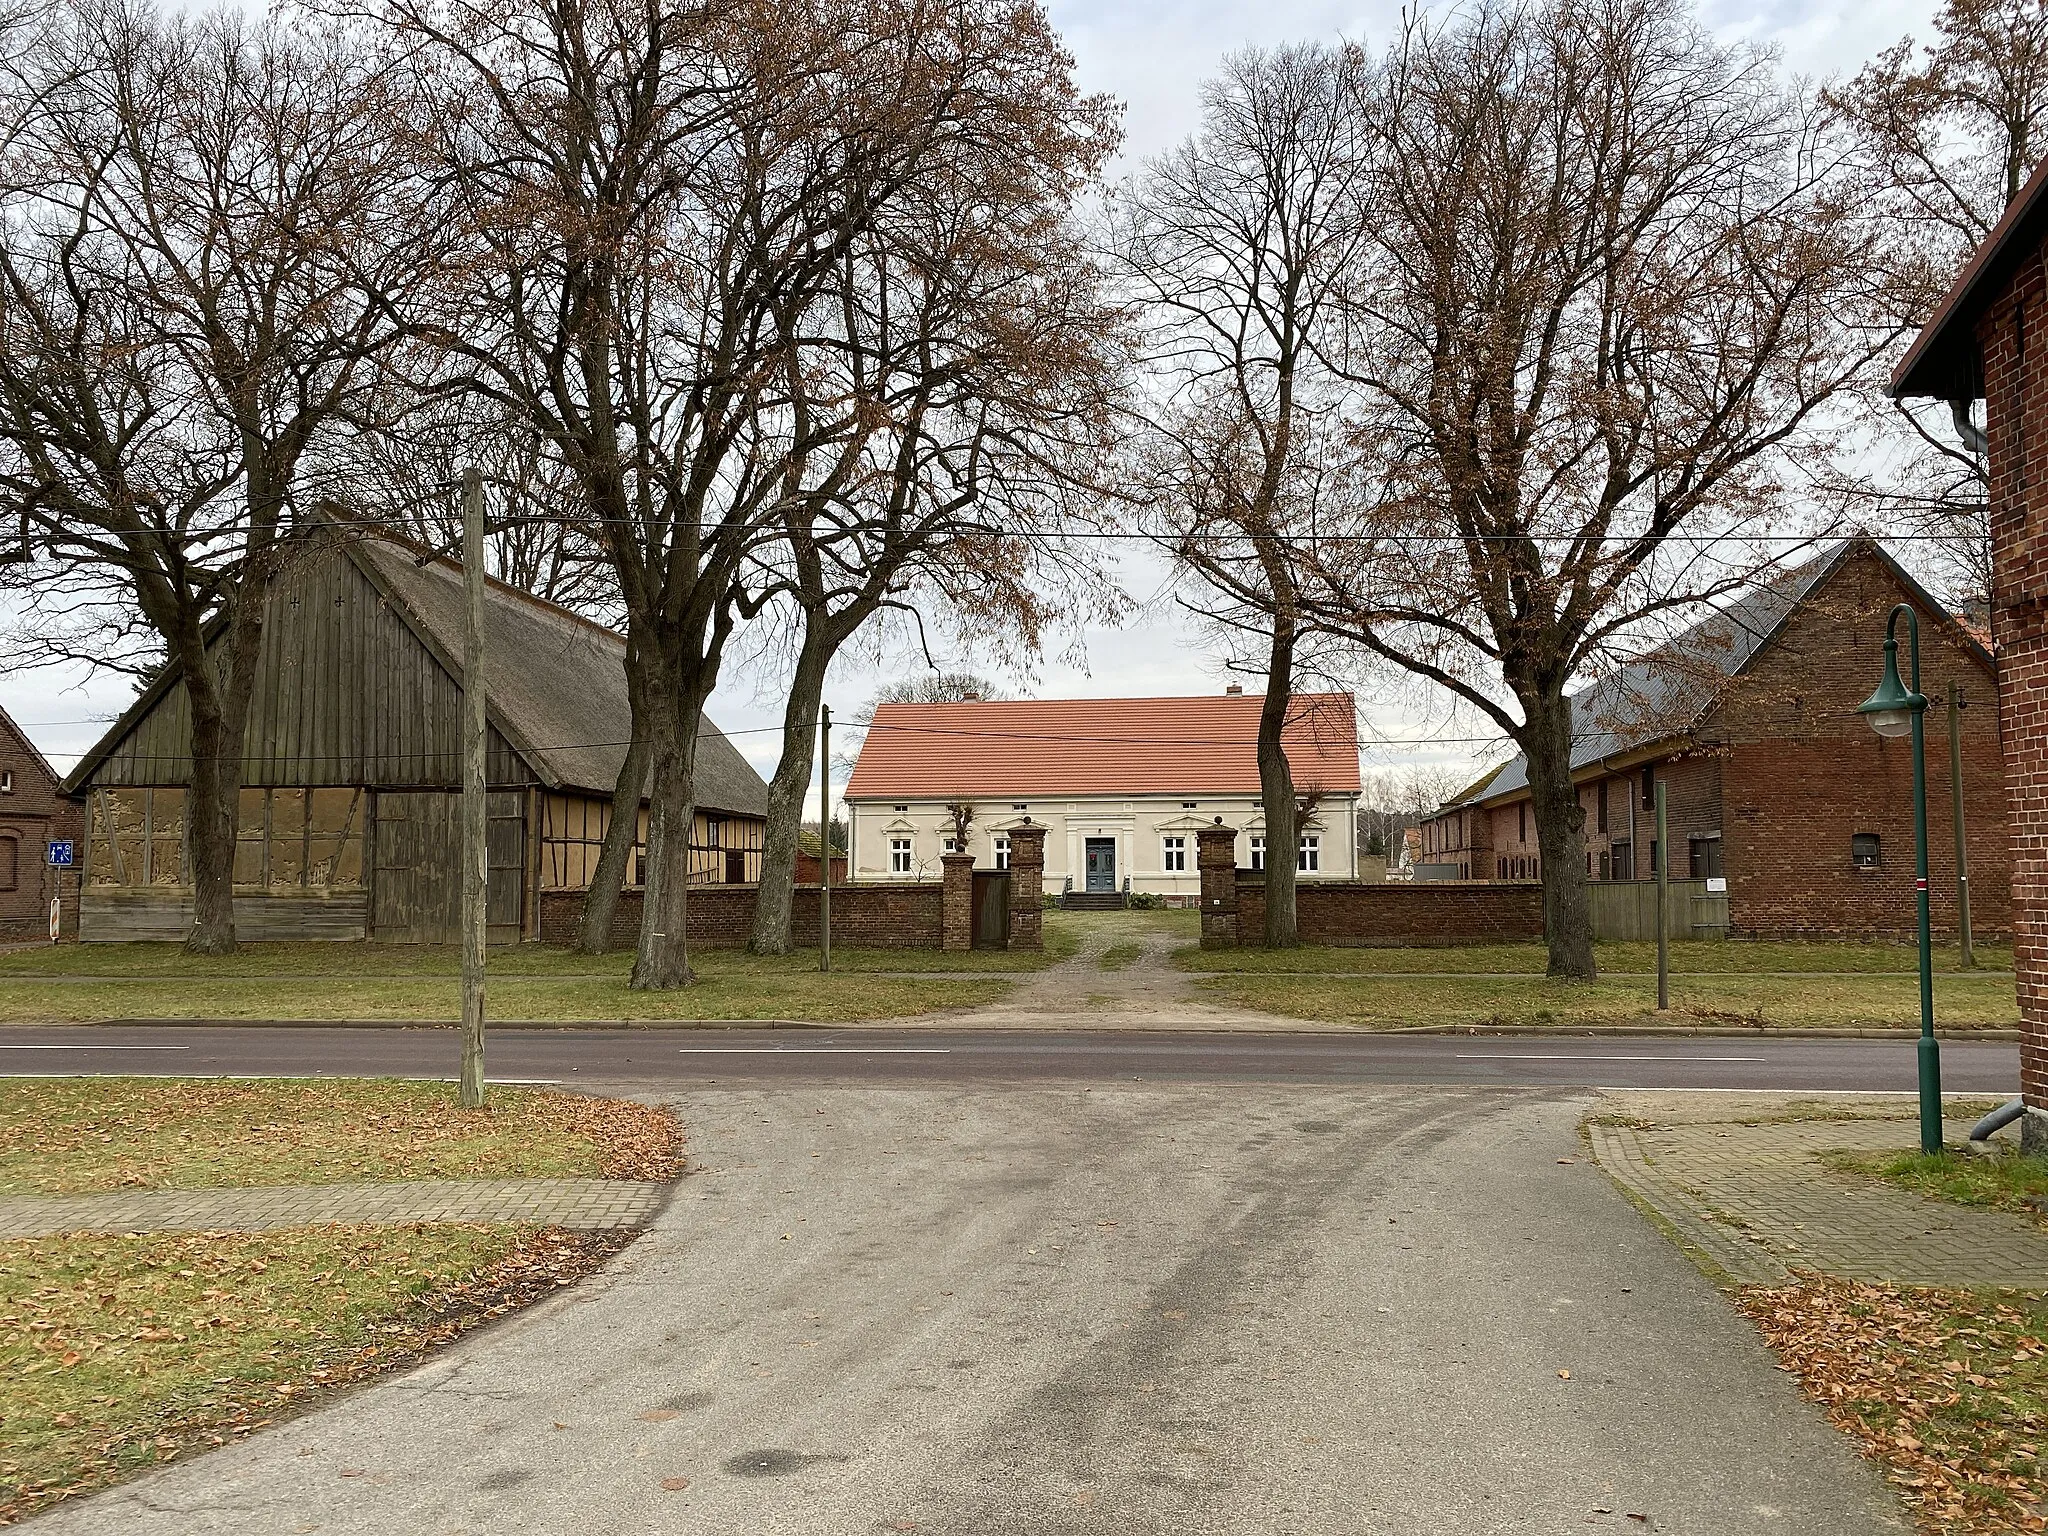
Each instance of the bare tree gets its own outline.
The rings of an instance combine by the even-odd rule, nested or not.
[[[773,560],[777,590],[801,618],[785,701],[782,753],[770,785],[761,881],[750,945],[759,953],[788,950],[798,824],[813,771],[816,729],[827,670],[846,645],[885,612],[944,625],[1010,661],[1036,652],[1041,633],[1100,569],[1060,540],[1063,530],[1096,520],[1091,482],[1112,451],[1117,329],[1077,235],[1071,209],[1117,137],[1105,102],[1074,99],[1065,73],[1055,66],[1013,86],[1010,110],[1022,132],[961,138],[875,216],[873,231],[853,243],[807,319],[785,316],[782,328],[803,338],[788,351],[788,398],[799,421],[824,416],[850,424],[835,442],[791,464]]]
[[[431,550],[454,551],[461,545],[460,476],[468,467],[480,470],[490,508],[486,546],[491,577],[607,624],[618,620],[618,602],[602,544],[579,514],[580,506],[565,468],[531,429],[495,402],[472,393],[438,390],[428,381],[393,378],[387,404],[369,430],[356,435],[318,467],[314,479],[322,495],[345,507],[354,520],[397,531]]]
[[[697,731],[735,627],[772,595],[762,551],[784,532],[787,499],[813,496],[812,472],[860,429],[861,396],[821,401],[799,386],[804,334],[851,253],[914,188],[1007,138],[1063,131],[1041,114],[1048,98],[1072,97],[1068,60],[1038,10],[1017,0],[825,0],[674,7],[647,0],[389,1],[386,13],[441,78],[443,160],[470,255],[437,338],[477,388],[532,425],[572,474],[588,525],[601,532],[625,616],[629,679],[650,764],[647,878],[633,986],[658,989],[688,982],[687,907]],[[623,774],[615,792],[614,827],[629,819],[639,791]]]
[[[31,630],[42,655],[61,655],[112,638],[115,664],[167,661],[190,701],[189,855],[196,911],[187,949],[216,954],[233,950],[232,875],[245,722],[260,651],[266,597],[285,564],[303,472],[318,443],[358,416],[400,334],[374,296],[426,260],[435,234],[416,217],[403,126],[412,115],[383,54],[356,34],[246,21],[238,12],[174,18],[118,0],[85,0],[53,9],[0,70],[0,116],[12,126],[0,191],[0,501],[21,518],[40,559],[27,587]],[[112,632],[37,621],[81,597],[106,603]]]
[[[1903,39],[1826,97],[1868,205],[1888,222],[1888,238],[1877,251],[1886,295],[1898,320],[1913,329],[1925,323],[1972,251],[1982,242],[2048,150],[2048,7],[2039,0],[1948,0],[1933,19],[1933,39],[1921,47]],[[1885,369],[1878,368],[1864,382],[1863,396],[1879,432],[1866,457],[1875,468],[1828,485],[1873,526],[1899,527],[1919,534],[1939,578],[1958,602],[1987,605],[1991,589],[1985,444],[1963,407],[1891,399]]]
[[[1140,415],[1131,494],[1198,593],[1190,602],[1221,630],[1249,642],[1266,684],[1256,743],[1266,847],[1265,944],[1294,946],[1298,807],[1282,735],[1294,715],[1299,664],[1316,627],[1301,601],[1299,559],[1342,479],[1343,390],[1324,360],[1340,318],[1335,300],[1364,239],[1359,192],[1366,166],[1358,98],[1366,65],[1356,50],[1306,46],[1234,56],[1204,92],[1203,127],[1193,139],[1150,165],[1117,208],[1113,241],[1119,268],[1144,319],[1146,353],[1160,394]]]
[[[1526,754],[1538,835],[1551,974],[1594,976],[1568,684],[1670,614],[1756,579],[1743,536],[1779,526],[1792,459],[1831,451],[1828,409],[1897,337],[1869,277],[1876,231],[1815,153],[1818,130],[1800,98],[1778,85],[1766,54],[1716,43],[1672,0],[1534,0],[1522,6],[1412,19],[1387,59],[1370,110],[1374,172],[1369,249],[1351,269],[1342,368],[1356,386],[1354,438],[1386,489],[1358,501],[1356,540],[1321,542],[1313,604],[1322,620],[1375,658],[1441,684],[1507,734]]]

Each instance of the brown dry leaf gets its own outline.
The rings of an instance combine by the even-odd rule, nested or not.
[[[2037,1462],[2039,1436],[2048,1428],[2048,1376],[2032,1356],[2029,1329],[2038,1328],[2043,1297],[1872,1284],[1804,1274],[1785,1287],[1748,1287],[1737,1299],[1805,1391],[1838,1427],[1862,1442],[1866,1455],[1881,1461],[1927,1536],[2001,1536],[2048,1531],[2048,1495]]]
[[[660,1486],[666,1491],[682,1491],[690,1487],[690,1479],[683,1477],[666,1477],[660,1480]]]
[[[1572,1377],[1569,1369],[1559,1369],[1557,1373],[1560,1379],[1568,1380]]]

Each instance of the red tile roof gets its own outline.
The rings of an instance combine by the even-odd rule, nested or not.
[[[1255,747],[1261,696],[1246,694],[1167,698],[983,701],[936,704],[888,704],[878,707],[845,792],[848,799],[1204,793],[1255,794],[1260,790]],[[1295,696],[1283,738],[1297,787],[1343,794],[1361,789],[1354,696],[1347,693]]]

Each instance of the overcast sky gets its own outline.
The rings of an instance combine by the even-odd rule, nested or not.
[[[1195,127],[1200,82],[1221,56],[1245,45],[1346,37],[1377,45],[1388,38],[1399,16],[1398,0],[1340,6],[1307,0],[1053,0],[1049,12],[1071,44],[1084,88],[1109,92],[1127,104],[1125,168],[1183,138]],[[1210,692],[1223,687],[1223,673],[1159,591],[1157,570],[1133,564],[1124,583],[1145,606],[1123,629],[1085,628],[1086,663],[1048,662],[1032,677],[1001,679],[1008,691],[1035,696],[1131,696]],[[1723,34],[1775,44],[1790,71],[1813,78],[1852,73],[1869,55],[1906,35],[1924,35],[1935,6],[1928,0],[1716,0],[1701,7],[1704,19]],[[46,672],[5,677],[0,700],[63,771],[132,695],[126,680]],[[1386,746],[1367,751],[1368,767],[1420,760],[1463,762],[1502,755],[1468,739],[1474,728],[1411,693],[1399,699],[1360,699],[1366,736],[1394,742],[1429,736],[1436,746]],[[781,690],[777,678],[754,666],[731,678],[712,702],[712,716],[765,775],[774,767]],[[842,719],[859,709],[882,680],[923,665],[906,657],[898,666],[849,668],[833,678],[828,701]],[[967,653],[936,658],[948,669],[985,670]]]

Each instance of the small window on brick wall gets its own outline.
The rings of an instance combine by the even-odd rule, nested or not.
[[[1881,844],[1879,835],[1872,833],[1858,833],[1851,836],[1851,859],[1853,868],[1874,870],[1881,867]]]

